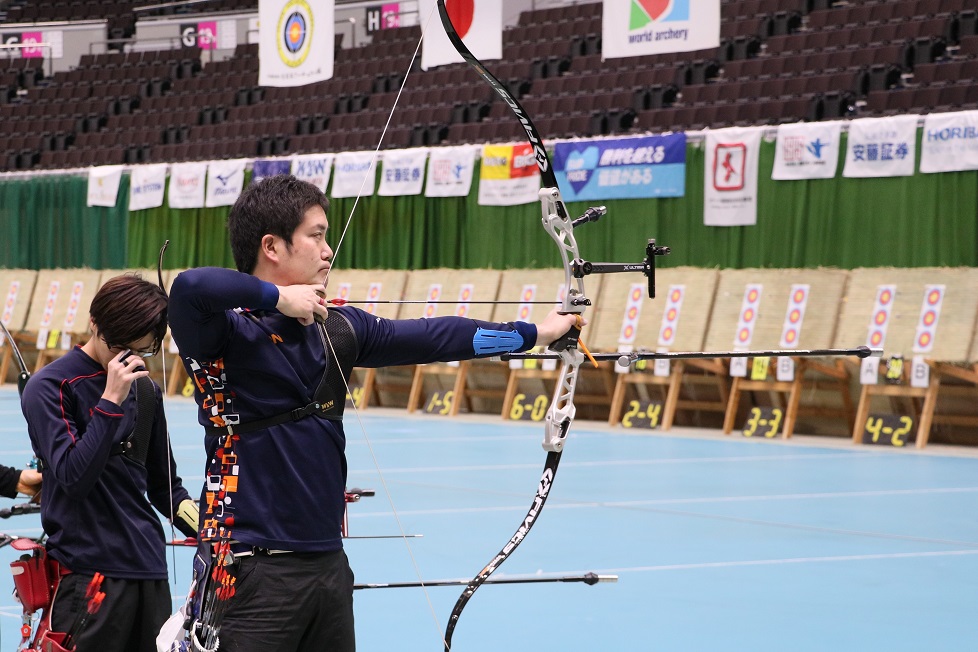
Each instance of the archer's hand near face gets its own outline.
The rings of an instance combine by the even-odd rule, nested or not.
[[[17,491],[22,494],[33,497],[41,491],[42,475],[37,471],[33,469],[23,469],[20,473],[17,485]]]
[[[101,397],[121,406],[128,394],[133,381],[138,378],[145,377],[149,375],[142,358],[136,355],[129,355],[122,361],[123,356],[127,355],[129,351],[122,351],[109,361],[107,368],[106,387]]]
[[[302,285],[277,286],[279,291],[279,299],[275,309],[287,316],[297,318],[300,323],[305,326],[312,324],[317,315],[325,320],[327,314],[327,310],[323,295],[324,289],[323,284],[300,284]]]
[[[577,325],[579,316],[578,314],[559,314],[556,309],[551,311],[537,327],[537,346],[547,346],[559,339],[569,332],[571,328]],[[587,323],[586,319],[581,318],[581,327]]]

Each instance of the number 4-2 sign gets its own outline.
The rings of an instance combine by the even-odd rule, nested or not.
[[[871,414],[867,419],[864,429],[862,441],[865,444],[890,445],[897,447],[902,447],[915,441],[916,432],[914,428],[913,418],[905,415],[883,414]]]

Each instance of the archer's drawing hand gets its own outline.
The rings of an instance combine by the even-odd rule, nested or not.
[[[324,320],[327,315],[327,310],[324,295],[324,288],[322,284],[300,284],[302,285],[279,286],[279,300],[275,307],[286,316],[297,318],[300,323],[305,326],[311,325],[317,316]]]

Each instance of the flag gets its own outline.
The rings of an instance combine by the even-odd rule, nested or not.
[[[382,196],[420,195],[424,184],[424,171],[428,150],[424,148],[413,148],[402,150],[390,150],[383,153],[381,180],[377,195]]]
[[[335,0],[259,0],[259,68],[258,85],[276,87],[299,86],[329,79],[333,77],[334,28]]]
[[[869,118],[853,120],[849,123],[848,145],[843,176],[860,178],[873,177],[909,176],[914,175],[916,147],[916,134],[919,115],[900,115],[886,118]]]
[[[123,166],[119,165],[92,167],[89,172],[87,199],[87,206],[114,207],[116,204]]]
[[[502,2],[498,0],[460,0],[446,3],[456,32],[473,55],[481,61],[502,59]],[[422,45],[422,69],[464,61],[451,42],[441,22],[435,0],[419,0],[419,19],[423,26],[428,21]]]
[[[604,0],[603,5],[602,28],[602,55],[604,59],[654,54],[691,51],[718,47],[720,43],[720,0]]]
[[[978,110],[948,113],[932,113],[925,116],[921,149],[920,172],[925,173],[972,170],[978,169]]]
[[[528,143],[506,145],[485,145],[483,151],[478,200],[478,205],[512,206],[539,201],[540,174],[532,146]]]
[[[338,198],[364,196],[373,195],[375,186],[376,155],[374,151],[365,152],[350,152],[338,154],[335,159],[334,174],[331,196]]]
[[[205,201],[205,183],[207,171],[207,163],[192,162],[174,164],[171,169],[169,183],[168,204],[170,208],[203,208]]]
[[[473,176],[475,156],[477,152],[477,147],[467,145],[455,147],[441,147],[431,150],[428,162],[427,184],[425,190],[425,195],[429,197],[463,197],[469,195]]]
[[[209,207],[232,206],[243,190],[246,160],[242,159],[214,161],[209,163],[208,168],[205,206]]]
[[[771,179],[780,180],[791,180],[825,178],[832,178],[836,175],[839,157],[842,122],[816,122],[812,123],[783,124],[778,127],[775,158]]]
[[[706,136],[706,156],[704,196],[704,224],[708,226],[739,226],[756,224],[758,167],[760,143],[763,127],[708,130]]]
[[[132,167],[130,187],[129,210],[133,211],[159,207],[163,204],[166,185],[166,176],[168,165],[164,164],[140,165]]]

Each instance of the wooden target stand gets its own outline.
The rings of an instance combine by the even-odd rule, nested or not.
[[[665,391],[660,427],[664,430],[671,430],[678,411],[699,411],[725,413],[729,402],[730,384],[727,378],[727,365],[720,359],[694,359],[672,361],[669,376],[661,377],[648,373],[632,373],[619,375],[614,388],[608,421],[609,425],[616,425],[622,421],[622,414],[629,387],[656,387]],[[716,401],[688,396],[691,386],[707,386],[714,389],[719,397]]]
[[[18,338],[18,342],[38,350],[34,369],[35,373],[52,361],[57,359],[88,338],[89,330],[89,306],[99,286],[100,271],[86,269],[54,269],[39,271],[26,324],[37,324],[37,329]]]
[[[13,346],[17,346],[19,351],[27,347],[23,337],[20,333],[26,326],[28,314],[38,275],[38,271],[21,269],[11,269],[9,270],[0,270],[0,317],[7,328],[15,339],[13,345],[5,342],[0,350],[0,385],[6,383],[9,372],[13,363]],[[35,342],[29,342],[32,348]]]
[[[934,421],[937,398],[941,383],[939,373],[930,373],[930,381],[925,389],[909,386],[910,373],[906,368],[901,376],[903,384],[895,385],[888,384],[862,385],[859,404],[854,423],[852,439],[854,444],[862,444],[864,431],[869,416],[873,397],[907,398],[911,399],[917,424],[915,443],[916,448],[923,449],[928,442],[931,426]]]

